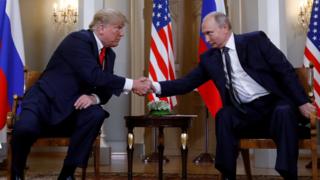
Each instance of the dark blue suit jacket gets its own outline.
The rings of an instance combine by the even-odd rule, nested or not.
[[[82,30],[70,34],[64,39],[55,51],[41,77],[34,87],[30,88],[30,92],[34,88],[38,88],[46,95],[49,100],[48,104],[46,104],[47,117],[49,117],[46,121],[50,124],[57,124],[67,117],[75,110],[74,105],[75,102],[81,95],[94,93],[98,95],[102,104],[105,104],[113,94],[118,95],[122,92],[125,82],[125,78],[113,74],[113,70],[115,55],[111,48],[107,49],[107,53],[106,57],[107,61],[104,71],[99,63],[97,43],[92,32],[88,30]],[[27,95],[23,102],[23,108],[32,110],[36,108],[32,98]]]
[[[275,94],[293,104],[294,106],[298,106],[308,102],[308,98],[303,88],[299,83],[293,67],[288,61],[284,55],[268,38],[264,32],[259,31],[240,35],[235,35],[235,43],[240,62],[243,68],[247,73],[250,76],[258,83],[270,92]],[[220,49],[213,48],[201,55],[199,65],[185,76],[177,80],[160,82],[161,88],[161,96],[169,96],[179,94],[183,94],[193,90],[202,84],[209,80],[213,80],[221,96],[223,105],[228,104],[228,94],[226,91],[226,81],[223,66],[222,55]]]

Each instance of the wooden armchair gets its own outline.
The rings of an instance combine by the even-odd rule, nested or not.
[[[310,149],[312,157],[312,180],[318,180],[317,163],[317,136],[316,121],[317,123],[316,112],[310,118],[310,130],[307,129],[307,134],[303,133],[299,133],[299,149]],[[252,179],[251,174],[249,154],[249,149],[253,148],[258,149],[275,149],[276,146],[272,139],[252,138],[245,138],[240,140],[240,151],[243,158],[245,170],[248,178],[246,179],[250,180]],[[313,79],[312,68],[306,69],[308,68],[296,68],[296,72],[298,76],[301,83],[310,97],[313,96],[312,85],[310,86],[308,82]]]
[[[14,95],[14,99],[12,107],[12,111],[7,113],[7,141],[9,144],[11,143],[12,133],[13,128],[14,124],[17,119],[17,109],[21,102],[22,99],[23,98],[17,95]],[[37,140],[33,145],[38,147],[40,146],[44,147],[59,146],[68,146],[69,144],[69,137],[51,137],[45,136],[47,137],[42,137]],[[97,177],[99,176],[100,154],[100,134],[96,139],[93,145],[92,151],[93,151],[94,164],[94,168],[95,176]],[[29,89],[39,78],[41,74],[40,72],[35,71],[25,70],[24,76],[25,80],[25,91]],[[8,148],[8,152],[7,156],[8,160],[8,179],[11,180],[11,174],[12,154],[11,145],[9,145]],[[85,180],[86,174],[86,168],[82,168],[82,179]]]

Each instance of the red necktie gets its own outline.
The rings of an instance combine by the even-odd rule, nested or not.
[[[99,61],[103,68],[104,64],[103,63],[105,59],[106,48],[104,47],[103,47],[100,52],[99,57]]]

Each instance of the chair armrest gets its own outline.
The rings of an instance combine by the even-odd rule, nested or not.
[[[14,120],[13,121],[14,117],[12,116],[14,116],[12,112],[11,111],[7,113],[7,118],[6,122],[7,126],[8,129],[12,129],[13,128]]]
[[[15,94],[13,97],[13,102],[11,111],[7,113],[7,127],[8,129],[12,129],[16,120],[17,113],[17,109],[19,105],[19,101],[23,98]]]

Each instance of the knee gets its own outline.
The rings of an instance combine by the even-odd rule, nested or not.
[[[273,118],[275,122],[272,122],[278,124],[275,126],[278,126],[282,124],[287,126],[287,125],[291,124],[294,125],[298,124],[297,112],[295,108],[289,104],[281,104],[277,106],[276,106],[274,110],[273,117]]]
[[[232,108],[228,107],[224,107],[222,108],[217,112],[216,117],[216,125],[220,124],[224,124],[230,122],[232,118],[233,110]]]
[[[289,118],[290,119],[294,117],[295,117],[296,109],[290,105],[288,104],[281,104],[277,106],[276,106],[274,110],[274,115],[275,117],[276,115],[277,119],[287,119]]]
[[[281,104],[276,106],[274,111],[276,112],[274,113],[288,114],[288,113],[290,114],[294,112],[294,109],[291,105],[287,104]]]
[[[216,130],[218,131],[219,129],[232,128],[233,124],[233,122],[234,116],[233,118],[234,113],[234,109],[233,109],[229,107],[225,107],[223,108],[222,108],[217,112],[215,122],[216,120]]]
[[[13,131],[13,137],[16,138],[26,138],[31,137],[33,138],[38,136],[39,134],[39,130],[34,127],[30,126],[27,124],[25,124],[17,122],[14,126]]]
[[[91,106],[88,108],[87,109],[88,112],[86,113],[90,114],[91,117],[89,118],[93,121],[98,122],[102,124],[103,120],[108,117],[108,113],[99,106],[97,105],[94,106]]]

